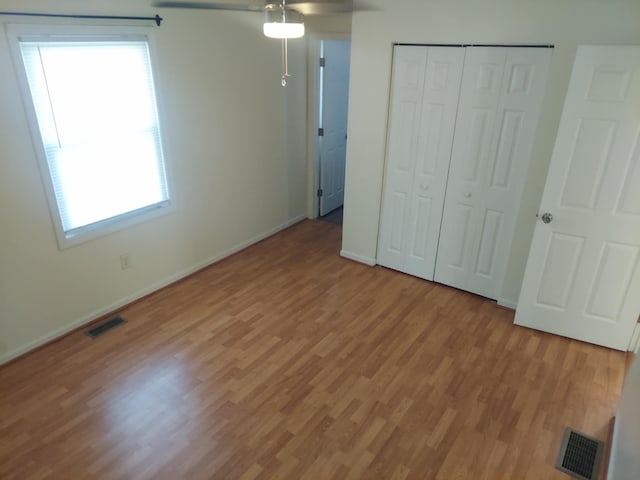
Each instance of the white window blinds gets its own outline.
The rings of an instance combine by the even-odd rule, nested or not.
[[[163,159],[148,44],[145,39],[107,40],[102,39],[60,40],[55,37],[43,38],[19,37],[19,44],[48,167],[62,230],[66,238],[136,214],[168,205],[169,193]]]

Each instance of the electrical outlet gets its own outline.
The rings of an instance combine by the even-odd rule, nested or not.
[[[132,268],[131,258],[129,254],[125,252],[125,254],[120,255],[120,262],[121,268],[122,270],[126,270]]]

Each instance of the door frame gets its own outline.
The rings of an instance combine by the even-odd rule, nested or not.
[[[334,34],[309,34],[307,41],[307,86],[308,90],[307,101],[307,110],[308,114],[307,123],[308,127],[307,134],[307,217],[313,219],[319,218],[319,199],[317,194],[320,184],[320,166],[318,130],[319,126],[320,96],[320,69],[319,62],[322,40],[344,40],[351,41],[351,34],[337,33]]]

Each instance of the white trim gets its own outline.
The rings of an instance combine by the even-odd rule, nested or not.
[[[340,255],[345,258],[351,260],[370,266],[375,266],[377,261],[373,258],[362,256],[345,250],[341,250]]]
[[[265,239],[289,227],[306,219],[305,215],[300,215],[280,225],[228,249],[201,262],[140,290],[130,295],[90,313],[29,343],[0,356],[0,365],[10,361],[30,351],[54,340],[82,326],[123,307],[162,288],[178,281],[192,274]]]
[[[497,304],[500,306],[514,310],[516,310],[517,305],[517,301],[500,297],[497,300]]]
[[[631,351],[637,354],[640,353],[640,322],[636,323],[633,334],[632,334],[630,342],[628,349],[628,351]]]

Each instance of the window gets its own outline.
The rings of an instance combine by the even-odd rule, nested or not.
[[[14,48],[23,65],[28,94],[32,100],[34,121],[34,135],[41,159],[42,171],[60,246],[66,247],[156,215],[168,207],[170,198],[162,151],[147,35],[112,35],[103,32],[99,35],[18,33],[13,35]]]

